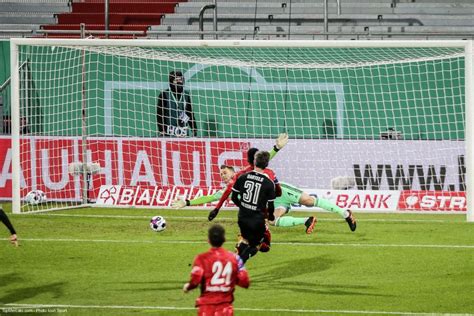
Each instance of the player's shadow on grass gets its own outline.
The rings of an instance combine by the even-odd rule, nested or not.
[[[367,286],[340,284],[320,284],[316,282],[297,281],[293,278],[306,274],[312,274],[330,269],[338,261],[325,257],[320,257],[317,256],[309,258],[287,261],[280,264],[276,265],[270,270],[252,277],[253,287],[277,288],[295,292],[336,295],[352,295],[375,296],[381,296],[385,297],[391,295],[385,295],[369,293],[372,288]],[[350,268],[343,272],[350,276]]]
[[[321,284],[310,282],[302,282],[294,281],[288,280],[290,281],[279,281],[269,284],[273,287],[299,293],[305,293],[303,294],[311,293],[323,295],[355,296],[363,296],[386,297],[390,297],[393,295],[388,295],[377,293],[375,289],[371,287],[359,285],[335,284]]]
[[[25,300],[33,298],[39,295],[43,295],[45,293],[51,293],[52,298],[60,298],[63,294],[63,286],[66,284],[63,282],[57,282],[38,286],[23,287],[7,290],[5,292],[0,298],[0,302],[4,304],[8,304],[21,302]],[[0,282],[6,280],[10,280],[10,284],[22,282],[26,282],[25,280],[13,274],[0,277]]]
[[[276,265],[273,265],[271,269],[265,272],[252,277],[252,281],[257,282],[270,282],[289,278],[293,278],[301,275],[313,273],[326,270],[332,267],[337,261],[333,259],[319,256],[312,257],[303,259],[286,261]]]
[[[181,290],[185,282],[181,280],[179,281],[170,281],[155,280],[148,282],[122,282],[122,284],[129,286],[129,288],[122,287],[116,291],[133,291],[131,292],[140,291],[162,291],[177,290],[177,289]],[[139,287],[132,287],[135,285],[144,285]],[[152,284],[150,287],[146,285]]]
[[[15,273],[12,273],[8,274],[0,275],[0,287],[3,287],[8,285],[11,283],[23,282],[24,281],[20,274]]]

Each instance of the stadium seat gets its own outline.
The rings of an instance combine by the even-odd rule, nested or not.
[[[339,11],[335,0],[328,3],[328,30],[332,39],[349,39],[368,38],[375,39],[394,38],[398,39],[417,38],[425,39],[430,36],[418,35],[411,35],[417,33],[432,33],[431,38],[447,38],[443,33],[458,33],[449,38],[465,38],[474,33],[474,2],[470,0],[342,0]],[[218,37],[222,39],[276,39],[280,38],[303,39],[324,39],[324,2],[309,0],[267,0],[263,1],[247,0],[219,0],[217,10],[218,30],[226,33]],[[74,30],[77,37],[82,22],[88,30],[105,30],[104,0],[91,0],[66,2],[62,0],[30,0],[19,2],[8,0],[0,3],[0,37],[8,37],[17,34],[24,36],[37,36],[46,32]],[[146,36],[152,38],[199,38],[199,11],[210,1],[198,0],[109,0],[109,29],[115,31],[126,31],[137,32],[136,36]],[[204,15],[204,31],[213,31],[213,12],[209,9]],[[59,36],[62,34],[52,33],[47,36]],[[215,38],[212,33],[204,38]]]
[[[109,25],[109,30],[116,31],[139,31],[133,36],[146,36],[146,32],[150,25],[160,25],[163,15],[174,12],[175,7],[182,0],[168,1],[132,1],[112,0],[109,4],[109,15],[108,19]],[[42,26],[42,30],[79,30],[81,24],[84,24],[86,30],[105,30],[105,9],[103,1],[72,2],[71,12],[63,13],[57,15],[57,24],[51,24]],[[122,37],[131,37],[127,34]],[[101,37],[105,35],[97,35],[97,37]],[[122,35],[116,35],[119,39]]]
[[[41,24],[54,23],[56,22],[54,15],[61,12],[69,12],[69,7],[67,1],[49,0],[46,2],[32,0],[27,2],[14,2],[13,0],[10,2],[0,2],[0,37],[29,36],[35,36]]]
[[[472,33],[474,29],[474,3],[469,0],[454,1],[428,0],[400,0],[396,2],[389,0],[346,0],[341,2],[339,13],[336,1],[329,1],[328,12],[328,32],[342,34],[329,36],[336,39],[356,39],[351,33],[365,34],[376,33],[387,33],[387,35],[379,38],[388,38],[397,33],[433,32],[442,33],[454,32],[461,33]],[[324,6],[323,1],[299,0],[294,1],[270,0],[256,2],[252,0],[220,0],[217,8],[218,30],[229,34],[219,35],[220,39],[235,38],[256,38],[275,39],[291,35],[291,39],[324,39],[320,34],[324,32]],[[208,2],[200,0],[191,0],[176,7],[175,13],[165,15],[160,25],[152,25],[148,34],[155,37],[169,37],[168,32],[176,32],[173,37],[198,39],[195,32],[199,31],[199,12]],[[211,31],[213,23],[213,10],[208,10],[204,15],[204,31]],[[410,35],[400,34],[397,38],[410,38]],[[262,33],[276,33],[273,35],[262,35]],[[214,38],[211,33],[204,38]]]

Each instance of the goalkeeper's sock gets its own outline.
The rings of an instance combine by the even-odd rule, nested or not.
[[[275,224],[275,226],[280,227],[288,227],[300,225],[304,225],[308,218],[309,217],[303,217],[305,218],[298,217],[284,216],[278,218]]]
[[[347,211],[339,207],[335,204],[328,200],[320,198],[316,198],[316,200],[314,206],[319,207],[325,210],[335,213],[339,214],[341,217],[345,218],[350,215]]]

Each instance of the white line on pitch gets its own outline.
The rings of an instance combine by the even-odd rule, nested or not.
[[[350,243],[323,243],[301,242],[272,242],[272,245],[300,246],[337,247],[375,247],[384,248],[388,247],[411,248],[442,248],[455,249],[453,248],[462,249],[474,249],[474,245],[450,245],[410,244],[372,244]],[[21,238],[20,241],[45,242],[79,242],[102,243],[135,243],[158,244],[207,244],[203,241],[155,240],[127,240],[89,239],[49,238]],[[9,240],[4,238],[0,240]]]
[[[31,214],[34,217],[40,216],[45,217],[70,217],[93,218],[103,218],[136,219],[151,218],[151,215],[109,215],[87,214],[60,214],[56,213],[56,214],[50,213],[52,214],[47,214],[41,213],[43,214]],[[175,219],[203,220],[208,221],[207,217],[203,216],[197,217],[199,216],[165,216],[166,218]],[[236,220],[236,218],[223,217],[219,217],[219,220]],[[30,214],[22,214],[21,216],[28,215]]]
[[[36,214],[21,214],[21,216],[30,215],[35,217],[39,216],[64,217],[73,217],[96,218],[115,218],[134,219],[138,219],[149,218],[149,215],[110,215],[88,214],[69,214],[47,213],[40,213]],[[368,222],[422,222],[445,223],[458,223],[463,224],[467,222],[462,221],[457,222],[455,221],[440,220],[434,219],[393,219],[385,218],[383,219],[364,219],[361,221]],[[185,216],[165,215],[166,218],[175,219],[182,219],[203,220],[207,221],[207,216]],[[341,221],[341,218],[318,218],[318,221]],[[223,217],[219,216],[217,220],[236,220],[236,217]]]
[[[233,310],[242,311],[269,312],[300,313],[319,313],[342,314],[375,314],[398,315],[414,315],[418,316],[427,315],[454,315],[473,316],[473,314],[439,313],[427,312],[428,313],[412,312],[401,312],[379,311],[368,311],[346,310],[331,310],[309,309],[301,309],[259,308],[239,308],[237,307]],[[92,309],[123,309],[146,310],[195,310],[195,308],[187,307],[165,306],[143,306],[111,305],[76,305],[54,304],[5,304],[9,307],[0,307],[0,310],[28,308],[63,308]]]
[[[368,244],[346,243],[308,243],[300,242],[302,243],[282,242],[271,243],[274,244],[286,245],[303,246],[339,246],[362,247],[390,247],[413,248],[457,248],[474,249],[474,245],[442,245],[418,244],[420,245],[412,244]]]

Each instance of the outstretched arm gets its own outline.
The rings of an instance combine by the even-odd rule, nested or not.
[[[269,152],[270,154],[270,159],[272,159],[277,153],[280,150],[288,143],[288,138],[289,138],[287,133],[281,133],[277,138],[273,147]]]
[[[229,196],[232,190],[233,181],[231,181],[227,186],[223,192],[216,207],[210,212],[208,216],[208,220],[211,221],[216,217],[219,212],[220,209]]]
[[[236,174],[235,174],[233,179],[227,185],[225,189],[222,194],[221,198],[220,198],[218,203],[214,209],[210,212],[208,219],[211,221],[216,217],[220,209],[224,203],[228,198],[232,192],[232,188],[239,177],[239,176],[248,172],[252,170],[254,166],[250,165],[249,165],[243,169]]]
[[[220,210],[220,209],[223,205],[226,200],[227,200],[230,195],[232,191],[233,182],[232,182],[228,184],[225,189],[222,193],[222,195],[219,200],[218,204],[216,205],[215,209]]]
[[[182,208],[188,206],[193,206],[205,204],[213,202],[219,200],[222,195],[223,190],[221,190],[211,195],[202,196],[191,200],[187,199],[177,199],[172,202],[172,207],[175,208]]]

